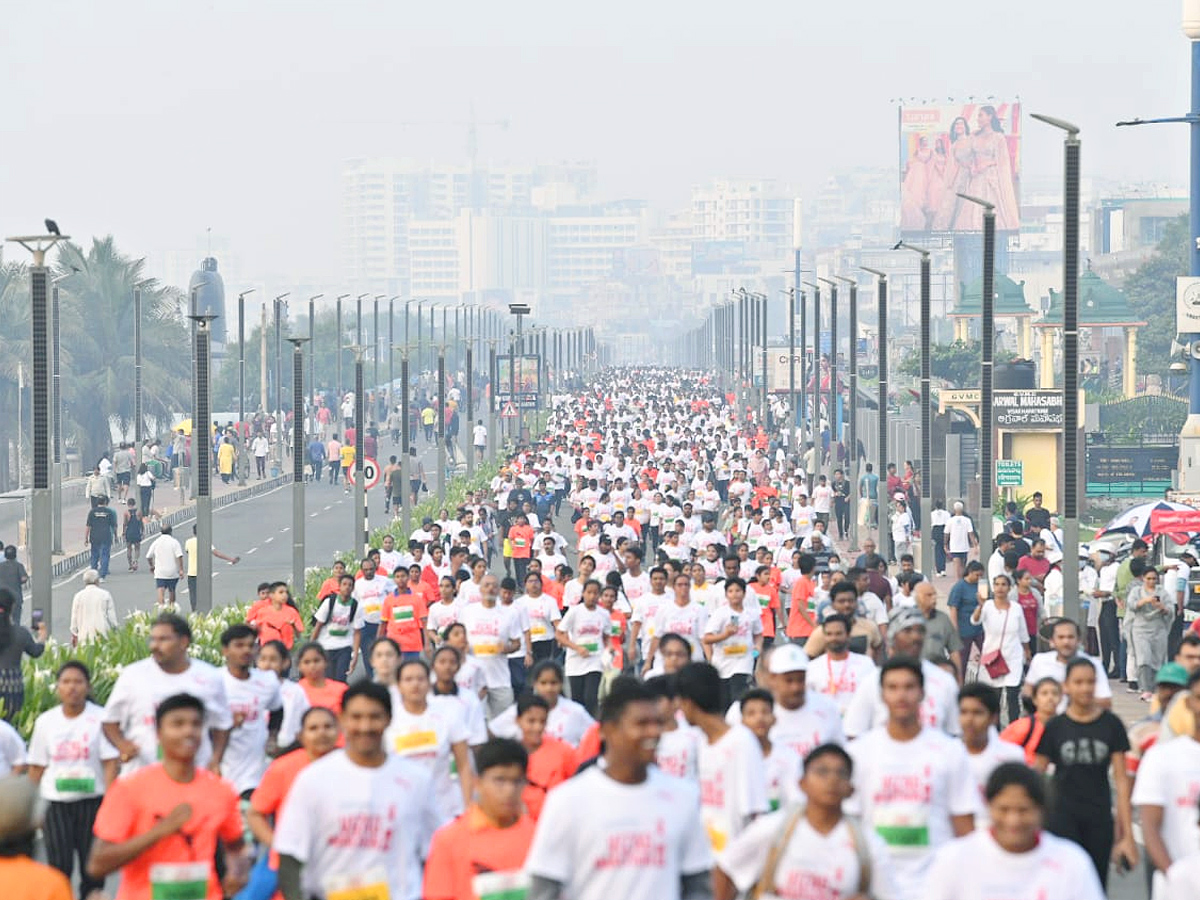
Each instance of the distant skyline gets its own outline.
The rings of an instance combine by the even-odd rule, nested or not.
[[[34,230],[49,215],[79,242],[112,233],[125,253],[149,257],[193,247],[209,227],[245,271],[226,274],[227,292],[236,295],[235,278],[268,276],[336,280],[340,271],[340,176],[347,158],[388,155],[464,165],[471,107],[480,123],[507,119],[508,129],[478,126],[480,162],[527,164],[594,159],[602,198],[644,197],[664,212],[685,206],[691,185],[725,177],[775,178],[811,202],[828,175],[853,167],[897,166],[896,100],[996,96],[1076,122],[1082,128],[1084,176],[1131,183],[1187,184],[1187,129],[1176,124],[1116,130],[1118,119],[1183,114],[1188,107],[1189,53],[1176,2],[1135,6],[1116,0],[1012,0],[1001,8],[934,0],[904,5],[875,0],[838,4],[801,0],[750,0],[737,6],[705,0],[613,1],[601,7],[527,0],[414,5],[376,0],[265,2],[146,0],[45,0],[5,4],[0,59],[5,108],[0,120],[0,220],[5,236]],[[1061,135],[1026,118],[1022,159],[1026,184],[1053,182],[1061,164]]]

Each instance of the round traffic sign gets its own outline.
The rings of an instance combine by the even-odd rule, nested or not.
[[[370,457],[364,457],[363,464],[364,489],[369,489],[377,485],[380,479],[380,469],[376,460]],[[357,468],[353,464],[348,471],[348,476],[351,484],[356,484]]]

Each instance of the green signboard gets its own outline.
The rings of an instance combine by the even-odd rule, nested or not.
[[[1020,487],[1023,483],[1023,462],[1019,460],[996,460],[996,482],[998,487]]]

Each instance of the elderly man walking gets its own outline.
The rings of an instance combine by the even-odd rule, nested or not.
[[[111,629],[118,626],[114,600],[110,592],[99,586],[100,579],[98,571],[93,568],[85,571],[83,575],[84,587],[74,595],[71,611],[70,629],[72,646],[84,644],[101,636]]]

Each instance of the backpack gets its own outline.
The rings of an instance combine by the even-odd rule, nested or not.
[[[310,626],[314,626],[318,623],[317,614],[326,603],[329,603],[329,611],[325,625],[330,625],[332,618],[332,608],[338,597],[338,593],[330,593],[324,598],[310,617]],[[357,608],[357,599],[351,596],[350,605],[350,609],[348,621],[352,625]]]

